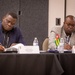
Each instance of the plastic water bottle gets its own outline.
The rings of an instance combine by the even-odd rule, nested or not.
[[[33,42],[33,46],[38,46],[39,44],[38,45],[38,41],[37,37],[35,37]]]
[[[60,53],[64,53],[64,39],[62,38],[60,38],[60,43],[58,47],[59,54]]]

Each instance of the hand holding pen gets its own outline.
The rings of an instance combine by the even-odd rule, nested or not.
[[[64,49],[71,50],[72,48],[70,44],[66,43],[64,45]]]
[[[0,42],[0,51],[4,51],[5,49],[5,48]]]
[[[71,50],[72,48],[70,44],[70,37],[68,36],[66,36],[65,39],[64,49]]]

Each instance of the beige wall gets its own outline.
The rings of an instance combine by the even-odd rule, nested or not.
[[[66,11],[66,15],[74,15],[75,17],[75,0],[67,0],[67,6]]]
[[[61,18],[61,26],[63,24],[64,18],[64,0],[49,0],[49,12],[48,25],[48,37],[51,29],[51,28],[55,26],[56,24],[56,20],[54,19],[59,18]]]

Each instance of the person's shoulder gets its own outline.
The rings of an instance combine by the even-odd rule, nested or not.
[[[12,30],[12,32],[19,33],[21,32],[19,27],[17,27],[15,26]]]
[[[63,26],[54,26],[52,29],[52,31],[58,32],[56,31],[61,31],[62,27]]]

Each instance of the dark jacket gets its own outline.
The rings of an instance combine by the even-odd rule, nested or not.
[[[8,34],[7,40],[5,40],[5,32],[4,34],[3,29],[1,23],[0,24],[0,42],[4,47],[4,39],[7,43],[7,47],[8,47],[13,43],[21,43],[25,45],[25,43],[23,39],[23,37],[19,28],[15,27],[10,31],[7,32]]]

